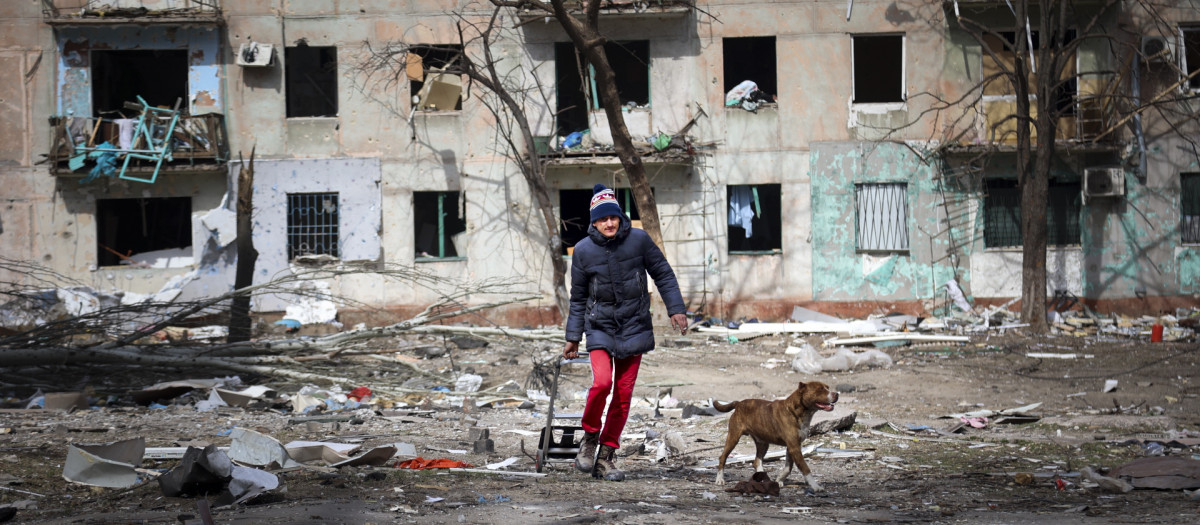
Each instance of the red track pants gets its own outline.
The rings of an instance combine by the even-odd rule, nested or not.
[[[589,352],[593,378],[593,383],[589,390],[581,423],[585,432],[600,432],[599,444],[620,448],[620,437],[629,415],[633,390],[640,365],[641,354],[615,361],[605,350],[597,349]],[[611,391],[612,396],[607,415],[602,424],[601,417],[604,412],[606,399]]]

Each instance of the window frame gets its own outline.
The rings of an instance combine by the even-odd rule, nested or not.
[[[1200,47],[1200,25],[1192,24],[1183,24],[1178,27],[1178,41],[1177,48],[1179,52],[1178,62],[1180,69],[1184,76],[1189,75],[1193,69],[1200,69],[1200,64],[1194,65],[1194,68],[1188,64],[1188,43],[1187,33],[1193,33],[1197,34],[1195,43]],[[1200,92],[1200,75],[1196,75],[1182,85],[1181,88],[1184,92],[1195,93]],[[1200,61],[1200,48],[1197,51],[1197,57]]]
[[[459,44],[414,44],[409,46],[406,53],[420,55],[422,59],[423,75],[426,80],[418,81],[408,78],[409,110],[412,114],[433,115],[443,114],[450,115],[460,114],[468,96],[467,88],[469,83],[465,81],[465,75],[458,75],[460,80],[460,92],[456,108],[450,109],[435,109],[429,108],[419,109],[417,98],[427,79],[433,69],[430,65],[427,65],[425,61],[431,58],[417,51],[432,52],[439,54],[450,54],[455,52],[465,56],[465,48]],[[437,56],[438,60],[443,62],[442,69],[451,63]],[[421,87],[413,88],[416,82],[421,82]]]
[[[1200,172],[1180,172],[1180,244],[1190,246],[1200,245]],[[1194,235],[1189,239],[1188,234],[1188,221],[1190,217],[1195,224],[1189,229],[1194,230]],[[1189,201],[1189,189],[1193,194],[1193,200]],[[1187,202],[1193,202],[1190,207]],[[1189,215],[1189,211],[1194,212]]]
[[[95,225],[96,231],[95,246],[97,255],[95,264],[99,268],[143,268],[143,266],[121,264],[122,257],[132,257],[140,254],[163,250],[190,248],[195,246],[196,241],[191,226],[193,200],[191,196],[169,197],[161,196],[157,197],[129,197],[97,198],[95,202]],[[142,206],[148,201],[154,202],[165,210],[176,210],[179,215],[173,219],[178,224],[186,225],[187,245],[178,247],[162,247],[135,251],[129,250],[129,256],[114,255],[105,255],[105,241],[114,244],[103,231],[110,216],[119,221],[119,214],[105,213],[101,208],[102,201],[105,208],[120,205],[117,201],[124,201]],[[154,220],[159,214],[144,216],[145,224],[139,225],[145,228],[151,228],[163,225],[164,219]],[[113,256],[117,257],[117,264],[103,264]],[[107,248],[115,251],[123,246],[111,246]],[[141,236],[143,240],[147,240],[148,236]],[[192,267],[198,261],[193,260]]]
[[[855,252],[863,254],[909,254],[912,248],[912,237],[909,231],[909,223],[911,219],[911,207],[909,201],[909,185],[907,181],[886,182],[859,182],[854,184],[854,198]],[[864,247],[864,234],[862,226],[866,223],[870,224],[870,218],[863,218],[863,210],[861,204],[866,197],[862,195],[863,189],[868,187],[887,187],[900,188],[896,193],[902,196],[902,219],[903,226],[901,247]],[[882,217],[876,223],[884,222]],[[883,236],[883,232],[877,235]]]
[[[1079,105],[1081,100],[1079,80],[1080,74],[1080,54],[1078,50],[1074,53],[1072,69],[1064,73],[1074,79],[1074,91],[1067,94],[1071,97],[1073,109],[1068,113],[1060,113],[1059,118],[1078,116],[1080,109]],[[1016,102],[1016,93],[996,94],[987,94],[986,92],[980,95],[979,103],[983,105],[994,102]],[[990,58],[986,51],[981,50],[978,72],[979,78],[983,78],[985,74],[985,64]],[[996,29],[996,34],[1005,35],[1012,32],[1015,39],[1016,27],[1012,27]],[[1035,41],[1035,51],[1040,45],[1039,30],[1032,30],[1031,38]],[[1031,92],[1028,96],[1029,101],[1034,102],[1037,98],[1036,92]],[[1068,31],[1075,33],[1072,39],[1079,38],[1077,30],[1071,27]],[[1002,48],[1002,52],[1010,54],[1013,52]],[[1030,87],[1036,87],[1031,78]],[[1031,73],[1032,77],[1038,73]]]
[[[327,255],[341,260],[341,222],[341,201],[339,192],[292,192],[285,194],[286,203],[285,224],[286,245],[285,250],[289,262],[295,261],[298,257]],[[309,204],[308,202],[302,203],[298,202],[302,197],[315,203],[319,197],[333,197],[334,210],[332,213],[333,217],[331,221],[324,221],[319,224],[297,224],[293,222],[294,204]],[[323,252],[311,251],[302,254],[299,245],[294,245],[293,241],[299,238],[312,239],[320,238],[328,240],[332,235],[332,242],[327,244],[333,248]],[[298,230],[312,228],[332,228],[332,233],[328,231],[320,232],[298,232]],[[329,213],[326,209],[316,213]]]
[[[285,119],[334,119],[340,117],[340,110],[338,74],[339,63],[338,58],[338,46],[334,45],[319,46],[307,45],[300,45],[296,46],[284,46],[284,87]],[[297,58],[289,55],[300,49],[311,50],[317,53],[321,53],[326,50],[332,50],[332,66],[333,70],[329,76],[332,80],[332,93],[326,95],[322,90],[321,94],[332,103],[332,114],[317,114],[326,112],[318,111],[313,111],[314,114],[297,114],[301,108],[292,105],[301,103],[291,97],[293,80],[292,75],[296,68],[293,63]],[[325,63],[318,54],[318,70],[325,67]],[[309,76],[309,80],[315,84],[318,83]],[[316,89],[321,90],[322,86],[318,85]]]
[[[730,59],[728,47],[732,41],[751,47],[756,44],[753,41],[763,41],[770,40],[772,55],[771,71],[772,83],[769,90],[762,89],[762,84],[758,88],[771,97],[771,101],[759,103],[759,108],[778,106],[779,76],[778,35],[764,35],[760,36],[722,37],[722,73],[724,84],[722,95],[729,93],[740,81],[735,81],[730,86],[729,71],[729,63]],[[727,106],[725,108],[740,109],[740,106]],[[750,78],[742,80],[752,80],[758,84],[757,80]]]
[[[413,191],[413,244],[414,262],[462,261],[467,259],[451,241],[453,236],[466,231],[466,226],[465,211],[464,193],[459,190],[449,190],[445,191]],[[420,197],[437,197],[437,231],[435,235],[438,252],[435,256],[427,251],[419,252],[419,241],[420,229],[417,223],[422,214],[417,213],[418,202],[425,203]],[[462,230],[451,233],[446,233],[447,201],[453,203],[456,213],[457,219],[462,222]],[[446,248],[448,244],[454,251],[456,255],[446,255]],[[446,198],[453,195],[453,199]]]
[[[908,100],[907,83],[907,34],[902,32],[886,32],[884,33],[869,33],[851,34],[851,50],[850,54],[851,64],[851,103],[856,106],[875,105],[902,108],[906,106]],[[878,38],[881,37],[900,37],[900,101],[858,102],[858,95],[857,76],[855,72],[857,64],[855,60],[856,48],[856,40],[860,38]]]
[[[773,247],[762,249],[733,249],[733,228],[744,231],[742,227],[726,220],[726,251],[728,255],[747,255],[754,256],[783,254],[782,238],[783,218],[782,204],[783,188],[781,183],[767,183],[763,184],[726,184],[727,216],[732,210],[733,192],[735,188],[750,188],[756,215],[754,219],[759,219],[758,229],[752,231],[761,232],[764,226],[763,222],[767,222],[768,238],[765,242]],[[760,198],[759,189],[769,190],[779,197],[776,203]],[[767,202],[766,206],[761,205],[763,201]],[[752,236],[747,239],[761,238]],[[768,212],[774,216],[768,218]]]
[[[1001,251],[1022,250],[1023,242],[1020,220],[1021,215],[1020,188],[1016,183],[1015,179],[1003,177],[993,177],[984,179],[985,191],[984,200],[982,204],[984,249],[990,251]],[[1047,202],[1047,234],[1046,245],[1057,249],[1082,247],[1082,181],[1058,181],[1052,180],[1048,189]],[[989,241],[990,198],[992,193],[1002,189],[1016,206],[1005,206],[1015,217],[1016,236],[1019,243],[1015,244],[991,245]],[[1074,211],[1074,221],[1068,220],[1067,224],[1057,228],[1049,222],[1059,215],[1056,211],[1065,203],[1068,198],[1072,201],[1068,206],[1067,213]],[[1067,231],[1068,242],[1063,242],[1060,232]],[[1063,199],[1057,200],[1056,195]]]

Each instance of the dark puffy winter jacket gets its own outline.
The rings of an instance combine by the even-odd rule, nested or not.
[[[619,359],[651,351],[655,346],[646,273],[652,277],[670,315],[685,313],[686,309],[673,271],[663,254],[643,230],[632,228],[628,218],[623,216],[617,233],[611,240],[589,225],[588,236],[576,244],[572,255],[570,307],[566,328],[566,340],[578,342],[586,330],[588,350],[603,349]]]

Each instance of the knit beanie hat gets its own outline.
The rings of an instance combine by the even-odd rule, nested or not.
[[[602,184],[596,184],[593,189],[594,193],[590,205],[590,211],[591,221],[594,222],[602,218],[615,215],[618,216],[624,215],[616,199],[615,192]]]

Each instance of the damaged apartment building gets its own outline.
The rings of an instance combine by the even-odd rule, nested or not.
[[[557,324],[546,238],[531,192],[507,151],[484,87],[441,70],[465,50],[459,37],[460,20],[486,20],[491,4],[466,1],[11,0],[0,3],[0,248],[7,258],[34,262],[95,289],[150,294],[173,288],[183,298],[205,297],[231,290],[236,259],[234,209],[237,174],[254,151],[253,240],[258,253],[254,281],[265,282],[312,261],[399,265],[462,280],[511,279],[542,293],[545,299],[494,313],[497,323]],[[599,12],[628,130],[641,151],[660,214],[664,245],[691,309],[714,316],[784,319],[795,304],[851,316],[884,309],[931,313],[948,305],[947,283],[953,281],[975,302],[1003,303],[1020,295],[1022,257],[1013,114],[1017,105],[1012,84],[980,82],[1011,62],[1018,22],[1006,1],[791,1],[764,3],[611,0]],[[1181,1],[1147,21],[1132,1],[1100,16],[1105,39],[1082,34],[1055,100],[1060,116],[1055,140],[1049,199],[1048,296],[1080,298],[1100,310],[1158,311],[1194,302],[1200,290],[1200,177],[1194,120],[1172,121],[1164,111],[1135,112],[1139,101],[1167,99],[1185,114],[1200,82],[1200,9]],[[492,54],[525,98],[564,242],[562,258],[585,233],[592,185],[610,184],[634,221],[640,218],[619,161],[591,69],[581,63],[561,25],[540,11],[503,10]],[[396,286],[364,274],[329,283],[334,293],[375,308],[418,309],[435,299],[435,291]],[[405,44],[404,72],[383,82],[362,67],[367,56],[391,43]],[[975,39],[955,21],[963,15],[991,28],[990,39]],[[281,312],[289,296],[256,297],[258,312]]]

